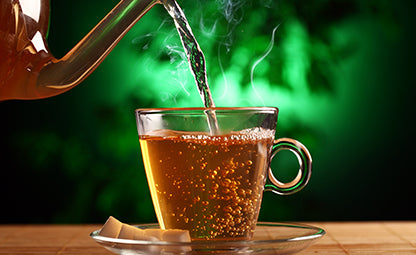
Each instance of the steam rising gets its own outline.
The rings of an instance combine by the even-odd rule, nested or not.
[[[224,17],[228,24],[227,31],[226,35],[222,36],[223,40],[219,44],[217,53],[218,55],[218,65],[220,69],[224,83],[224,87],[223,92],[220,98],[222,99],[226,98],[228,94],[228,90],[229,86],[222,62],[221,61],[221,49],[223,45],[225,48],[225,52],[228,53],[231,51],[231,47],[233,43],[233,34],[236,27],[243,20],[244,14],[243,8],[244,4],[244,1],[226,0],[216,0],[217,3]]]
[[[257,91],[254,85],[254,73],[255,69],[257,66],[259,64],[269,55],[272,50],[274,46],[274,43],[275,33],[279,26],[277,26],[273,29],[272,34],[272,35],[270,43],[265,52],[253,65],[251,69],[250,77],[251,83],[252,88],[257,97],[259,98],[263,105],[263,106],[265,105],[263,100],[262,98]]]
[[[168,51],[169,52],[167,52],[171,59],[170,58],[170,63],[172,64],[176,63],[175,67],[176,71],[172,71],[173,78],[181,87],[188,97],[191,95],[187,89],[186,86],[186,78],[183,72],[185,71],[188,72],[189,70],[188,71],[187,57],[183,49],[184,48],[177,45],[167,45],[166,47]]]
[[[246,30],[244,26],[252,17],[244,15],[249,3],[245,0],[216,0],[208,4],[202,1],[194,4],[204,6],[200,12],[190,11],[190,26],[196,28],[196,40],[201,43],[203,54],[208,54],[207,63],[208,70],[207,74],[211,76],[211,91],[215,92],[214,99],[224,106],[253,105],[265,105],[265,95],[261,91],[265,90],[263,75],[259,68],[273,49],[275,36],[278,26],[273,29],[270,41],[268,39],[261,41],[261,44],[253,44],[254,50],[245,52],[240,43],[235,45],[235,40],[241,40],[241,37],[247,38],[248,33],[254,37],[261,35],[261,31]],[[133,43],[140,47],[142,54],[145,50],[150,57],[144,58],[147,63],[142,70],[146,74],[158,73],[157,77],[165,77],[160,79],[153,76],[155,84],[159,84],[159,90],[154,87],[146,88],[148,94],[158,95],[160,105],[171,106],[199,106],[200,102],[195,93],[195,83],[189,69],[187,56],[177,34],[176,30],[170,17],[166,17],[162,22],[149,33],[135,39]],[[268,8],[267,0],[263,0],[260,8]],[[253,80],[258,72],[259,79]],[[265,48],[263,54],[261,48]]]
[[[226,50],[228,53],[233,42],[232,37],[232,35],[237,25],[240,24],[243,19],[244,15],[243,7],[244,5],[244,1],[228,0],[216,0],[222,13],[224,17],[228,24],[228,28],[227,29],[228,33],[224,36],[224,41],[223,39],[222,43],[226,48]]]
[[[238,16],[239,12],[243,11],[242,10],[242,5],[243,7],[244,3],[243,1],[225,0],[217,0],[218,3],[221,7],[222,12],[223,10],[223,14],[229,24],[236,24],[240,23],[243,17],[243,15]]]

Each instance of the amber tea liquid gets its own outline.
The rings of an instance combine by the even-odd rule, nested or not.
[[[141,136],[140,140],[145,168],[157,217],[162,228],[169,229],[189,229],[193,240],[201,239],[205,240],[214,239],[232,240],[239,239],[249,239],[252,235],[257,219],[268,168],[271,148],[275,132],[268,130],[256,129],[237,132],[226,135],[211,136],[207,134],[186,132],[182,133],[164,130],[157,131],[147,136]]]

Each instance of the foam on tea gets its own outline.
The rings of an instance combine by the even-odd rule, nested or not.
[[[167,130],[158,130],[140,137],[143,159],[155,209],[161,227],[165,229],[188,229],[193,240],[219,239],[223,240],[236,239],[249,239],[252,235],[258,217],[256,208],[260,206],[274,135],[274,131],[258,128],[222,135],[212,135],[200,132],[182,132]]]

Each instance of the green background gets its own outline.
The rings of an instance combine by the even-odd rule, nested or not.
[[[206,56],[209,81],[216,106],[276,106],[280,108],[277,137],[293,137],[308,146],[313,158],[313,175],[305,190],[290,196],[280,196],[265,192],[260,217],[262,221],[365,220],[416,220],[415,201],[414,125],[415,109],[415,42],[414,1],[311,0],[307,1],[266,0],[238,1],[188,1],[179,1]],[[0,223],[102,223],[111,215],[125,222],[138,223],[156,221],[142,164],[134,114],[136,108],[159,107],[203,106],[189,72],[174,24],[160,4],[148,12],[121,41],[102,64],[81,85],[61,95],[41,100],[0,102],[1,130],[1,184],[2,204],[0,214]],[[51,5],[51,22],[48,40],[51,51],[58,58],[63,57],[118,1],[81,0],[65,1],[52,0]],[[291,154],[279,153],[273,164],[282,180],[289,180],[295,176],[297,166]],[[259,64],[255,64],[269,49],[270,53]],[[273,48],[269,48],[275,29]]]

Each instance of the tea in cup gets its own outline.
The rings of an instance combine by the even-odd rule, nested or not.
[[[157,218],[162,229],[181,229],[190,231],[191,240],[247,240],[252,237],[258,218],[264,189],[280,194],[291,194],[303,188],[310,178],[312,160],[307,148],[295,140],[287,138],[275,139],[278,109],[271,107],[251,108],[189,108],[143,109],[136,110],[136,115],[140,144],[147,178]],[[282,183],[275,178],[270,167],[271,159],[281,150],[290,150],[299,158],[300,169],[296,178],[289,183]],[[217,131],[210,130],[211,126],[217,126]],[[207,122],[216,121],[214,125]]]

